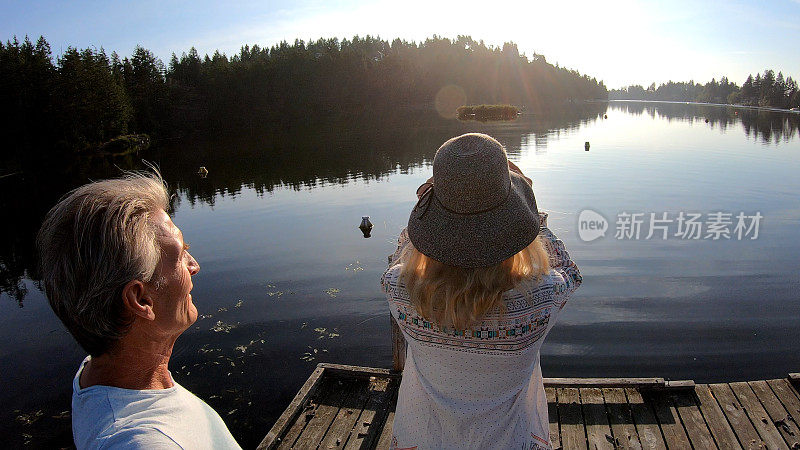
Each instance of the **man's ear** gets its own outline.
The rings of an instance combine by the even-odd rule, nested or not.
[[[152,297],[145,285],[141,281],[133,280],[125,285],[122,292],[122,298],[125,308],[132,314],[147,320],[155,320],[155,315],[153,309],[153,302]]]

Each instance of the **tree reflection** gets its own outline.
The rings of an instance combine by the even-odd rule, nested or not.
[[[800,136],[800,114],[773,111],[755,108],[740,108],[729,106],[721,106],[679,103],[630,101],[613,101],[608,104],[610,109],[636,115],[647,114],[653,117],[663,117],[670,121],[674,120],[678,121],[706,123],[711,128],[718,128],[725,132],[730,126],[741,125],[747,137],[759,140],[766,144],[777,144],[781,142],[788,142]]]
[[[165,179],[179,195],[173,197],[174,209],[183,200],[193,205],[201,203],[213,206],[217,198],[240,195],[244,188],[253,189],[260,195],[282,188],[301,190],[332,184],[345,185],[354,180],[380,180],[393,173],[405,173],[430,165],[436,150],[447,139],[465,132],[487,132],[505,143],[510,155],[517,156],[535,135],[536,148],[544,148],[548,138],[563,130],[573,130],[601,117],[606,112],[606,102],[550,109],[545,113],[526,116],[512,123],[468,123],[445,119],[434,112],[372,112],[355,116],[346,115],[321,121],[297,121],[285,126],[268,128],[260,133],[212,138],[203,140],[166,143],[141,155],[118,158],[89,157],[19,168],[17,175],[0,178],[0,208],[10,213],[8,219],[0,222],[0,232],[5,237],[0,243],[0,290],[21,305],[28,292],[23,279],[38,280],[35,250],[35,236],[46,212],[68,191],[91,180],[118,176],[122,170],[146,169],[143,159],[159,166]],[[210,171],[204,179],[196,173],[201,165]],[[13,171],[4,167],[3,172]]]

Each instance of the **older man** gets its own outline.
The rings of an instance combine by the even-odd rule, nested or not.
[[[199,270],[198,262],[188,253],[189,246],[166,212],[169,197],[160,175],[128,174],[122,178],[95,182],[78,188],[67,195],[48,213],[40,231],[38,242],[43,282],[51,307],[77,341],[89,354],[80,366],[73,381],[72,422],[75,443],[78,448],[239,448],[220,416],[204,402],[176,383],[167,368],[176,338],[197,319],[198,313],[191,296],[192,278]]]

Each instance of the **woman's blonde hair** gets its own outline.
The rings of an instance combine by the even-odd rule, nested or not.
[[[523,281],[535,278],[539,279],[550,270],[549,258],[540,236],[523,250],[497,265],[480,268],[462,268],[444,264],[421,253],[409,243],[399,259],[403,262],[400,277],[410,295],[411,301],[420,315],[442,327],[451,327],[457,330],[467,329],[497,307],[502,315],[505,311],[505,305],[502,299],[503,293]]]

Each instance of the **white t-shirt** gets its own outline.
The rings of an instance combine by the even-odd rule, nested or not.
[[[523,282],[504,294],[506,314],[492,311],[470,329],[461,331],[442,329],[418,314],[400,277],[402,263],[397,258],[409,241],[406,230],[400,234],[398,249],[381,281],[392,313],[408,343],[405,366],[398,396],[391,448],[421,450],[479,448],[550,449],[547,402],[544,389],[539,354],[540,347],[570,295],[582,282],[578,268],[570,259],[563,244],[546,226],[546,215],[541,214],[541,234],[550,257],[552,270],[538,281],[534,280]]]
[[[98,385],[80,389],[79,380],[83,369],[91,357],[87,357],[82,363],[75,376],[73,383],[72,410],[72,426],[75,445],[80,449],[241,449],[218,414],[207,404],[174,381],[174,386],[168,389],[134,390]]]

